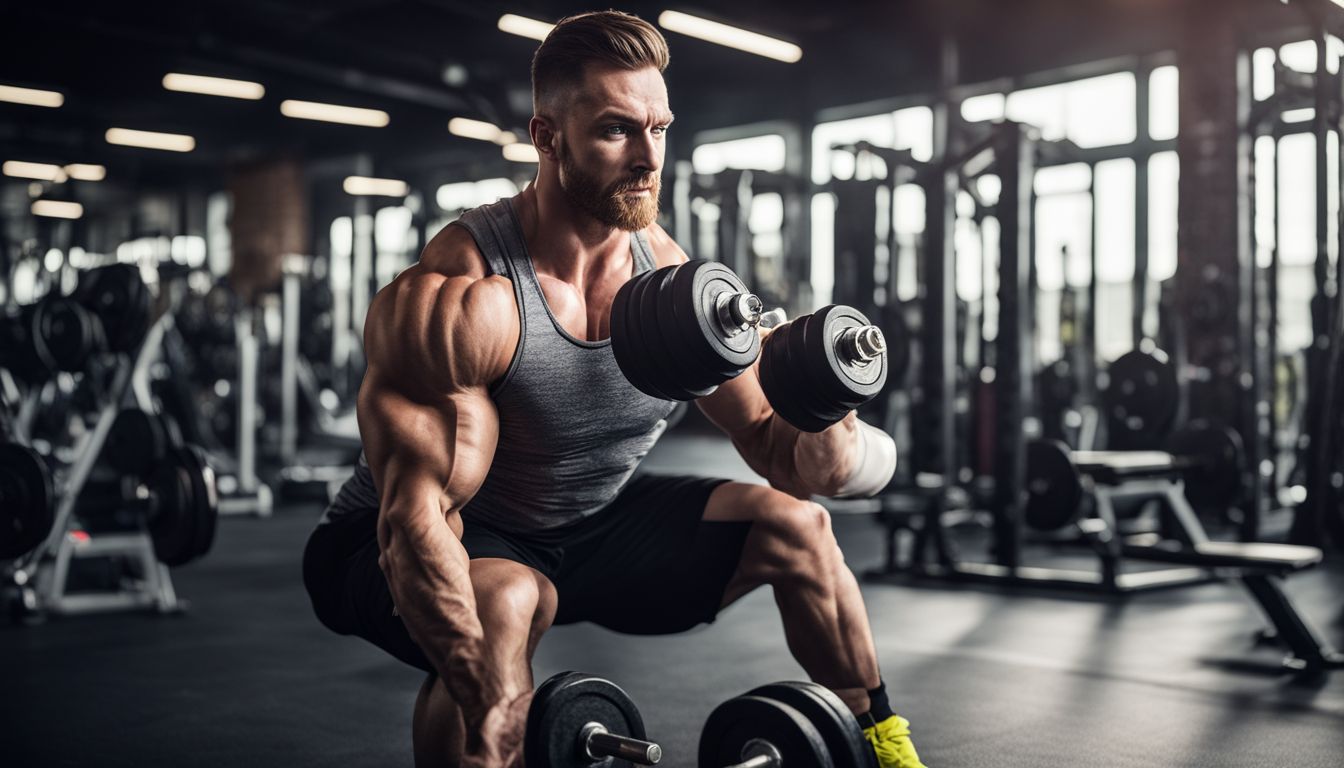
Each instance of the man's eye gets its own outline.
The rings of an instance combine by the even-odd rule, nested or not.
[[[606,128],[605,131],[608,135],[619,135],[627,132],[626,126],[622,125],[611,125]]]
[[[652,129],[655,135],[664,135],[668,130],[668,126],[663,125],[661,126],[656,126]]]

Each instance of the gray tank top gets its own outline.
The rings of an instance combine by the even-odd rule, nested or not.
[[[563,329],[547,303],[526,248],[512,198],[465,212],[456,223],[469,231],[485,259],[489,273],[509,278],[513,286],[522,329],[518,346],[506,375],[490,389],[499,417],[499,437],[493,462],[478,493],[462,511],[464,520],[477,520],[504,530],[539,531],[573,523],[596,512],[613,500],[660,435],[674,404],[644,395],[626,380],[615,361],[609,339],[592,342],[573,337]],[[324,515],[323,523],[357,514],[376,514],[380,503],[363,454],[352,478],[348,480]],[[630,235],[635,274],[654,268],[654,258],[643,232]]]

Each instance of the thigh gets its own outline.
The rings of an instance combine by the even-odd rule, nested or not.
[[[380,551],[376,536],[376,514],[366,521],[323,525],[311,536],[304,556],[304,578],[320,621],[335,632],[361,637],[406,664],[431,673],[435,671],[420,647],[411,637],[397,611],[379,560]],[[533,634],[538,636],[549,624],[556,600],[548,575],[541,571],[559,564],[559,550],[528,546],[485,527],[466,522],[461,540],[471,559],[471,576],[480,614],[482,603],[517,599],[518,590],[501,590],[500,585],[518,582],[517,575],[524,572],[536,585],[531,609],[545,608],[550,613],[532,617]],[[491,620],[508,614],[508,607],[490,604]],[[536,636],[528,641],[529,653],[535,645]],[[484,592],[476,581],[486,585]]]
[[[745,521],[707,521],[703,519],[710,496],[727,481],[714,479],[644,475],[634,479],[603,514],[610,520],[600,533],[584,541],[565,545],[562,565],[555,581],[560,599],[555,624],[591,621],[617,631],[633,634],[666,634],[679,632],[713,620],[740,559],[743,543],[752,523]]]

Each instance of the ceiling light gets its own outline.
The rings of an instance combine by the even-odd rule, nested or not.
[[[178,152],[191,152],[195,147],[195,139],[191,136],[187,135],[116,128],[109,128],[105,135],[106,141],[111,144]]]
[[[64,99],[63,95],[57,92],[4,85],[0,85],[0,101],[36,106],[55,108],[62,106]]]
[[[284,100],[279,107],[283,115],[293,118],[313,120],[370,127],[383,127],[388,125],[390,121],[388,114],[382,110],[360,108],[313,102],[293,100]]]
[[[265,90],[261,83],[223,78],[176,73],[168,73],[162,80],[163,87],[168,90],[240,99],[257,100],[264,96]]]
[[[67,219],[79,219],[83,213],[83,208],[79,203],[67,201],[51,200],[35,200],[31,206],[31,212],[37,216]]]
[[[60,166],[49,164],[20,161],[5,161],[0,168],[4,175],[17,178],[33,179],[57,182],[62,182],[66,180],[66,173]]]
[[[95,164],[69,164],[64,167],[65,173],[72,179],[83,181],[102,181],[106,176],[106,169],[104,166]]]
[[[512,14],[503,14],[498,21],[498,29],[504,32],[541,41],[545,39],[554,25],[541,21]]]
[[[502,151],[503,156],[508,160],[516,162],[520,162],[539,163],[539,155],[536,149],[532,144],[520,142],[503,146]]]
[[[403,197],[409,194],[409,186],[405,181],[394,179],[375,178],[358,176],[350,176],[343,181],[343,188],[346,193],[352,195],[364,195],[398,197]]]
[[[658,24],[666,29],[713,43],[741,50],[788,63],[793,63],[801,60],[802,50],[797,45],[753,32],[676,11],[666,11],[659,15]]]
[[[1283,111],[1280,116],[1283,123],[1292,123],[1307,122],[1313,120],[1315,116],[1315,108],[1308,107]]]
[[[448,130],[453,134],[458,136],[486,141],[494,141],[501,135],[501,129],[492,123],[465,118],[455,117],[448,122]]]
[[[518,140],[517,136],[511,131],[504,131],[502,130],[499,135],[494,138],[493,142],[501,146],[515,144]]]

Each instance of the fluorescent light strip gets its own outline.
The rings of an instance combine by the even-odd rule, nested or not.
[[[3,163],[0,170],[6,176],[17,178],[33,179],[57,182],[63,182],[66,178],[66,173],[60,166],[49,164],[10,160]]]
[[[795,63],[803,57],[801,47],[785,41],[676,11],[664,11],[658,18],[658,24],[666,29],[713,43],[741,50],[787,63]]]
[[[343,189],[349,195],[403,197],[409,194],[409,187],[407,183],[401,180],[355,176],[350,176],[343,181]]]
[[[95,164],[69,164],[64,167],[65,173],[72,179],[83,181],[102,181],[106,176],[106,169],[104,166]]]
[[[280,110],[286,117],[369,127],[386,127],[390,121],[388,114],[382,110],[360,108],[313,102],[293,100],[284,100],[280,106]]]
[[[520,142],[503,146],[502,153],[505,159],[516,162],[539,163],[539,155],[536,149],[532,144]]]
[[[35,200],[31,206],[31,212],[37,216],[66,219],[79,219],[83,214],[83,208],[79,203],[67,201],[49,200]]]
[[[457,136],[485,141],[495,141],[502,133],[501,129],[492,123],[459,117],[455,117],[448,122],[448,131]]]
[[[1315,109],[1311,107],[1295,109],[1281,112],[1281,120],[1285,123],[1294,123],[1307,122],[1313,120],[1315,116]],[[1344,0],[1339,1],[1344,2]]]
[[[164,88],[171,91],[192,93],[238,99],[257,100],[264,96],[265,89],[261,84],[254,82],[214,77],[175,73],[169,73],[164,76],[162,83]]]
[[[195,147],[195,139],[191,136],[187,135],[145,131],[120,128],[109,128],[105,135],[106,141],[111,144],[178,152],[191,152]]]
[[[51,108],[57,108],[63,105],[64,96],[58,92],[4,85],[0,85],[0,101]]]
[[[498,29],[504,32],[541,41],[545,39],[554,25],[538,20],[511,14],[503,14],[498,21]]]
[[[518,142],[517,136],[511,131],[507,131],[501,130],[500,134],[493,139],[492,141],[497,144],[503,146],[511,145]]]

